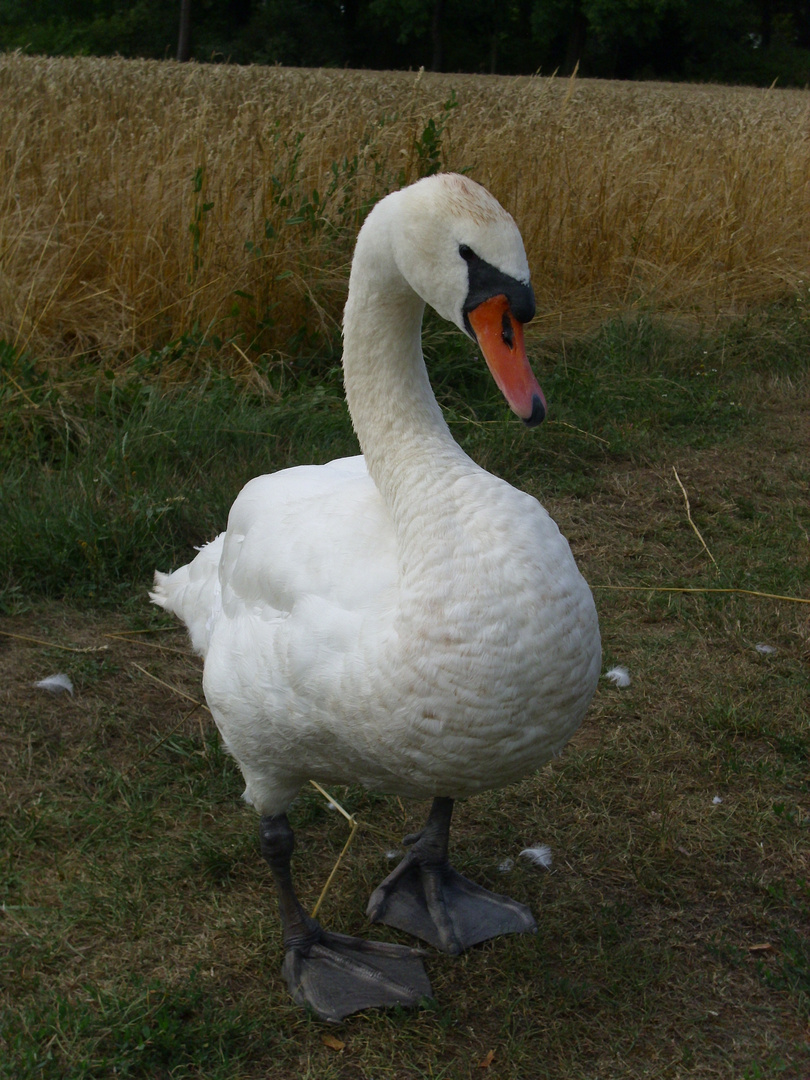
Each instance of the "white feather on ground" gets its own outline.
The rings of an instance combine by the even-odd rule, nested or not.
[[[59,673],[43,679],[34,684],[35,688],[58,694],[66,692],[73,696],[74,689],[73,685],[69,677],[63,673]]]
[[[760,643],[755,646],[756,651],[762,655],[771,655],[776,653],[776,648],[770,645],[762,643]]]
[[[617,687],[624,688],[630,685],[631,681],[628,670],[622,666],[615,666],[605,673],[605,677],[614,683]]]
[[[540,845],[535,847],[524,849],[519,853],[521,857],[525,857],[534,865],[544,869],[550,869],[552,864],[552,855],[551,850],[548,846]]]

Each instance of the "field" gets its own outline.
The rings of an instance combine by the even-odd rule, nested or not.
[[[99,59],[40,59],[9,55],[0,58],[0,159],[7,163],[0,176],[0,336],[41,356],[102,355],[106,361],[182,341],[230,340],[229,361],[237,368],[261,351],[293,355],[335,333],[355,230],[373,200],[435,168],[464,170],[491,189],[522,225],[541,314],[534,332],[543,336],[601,323],[610,313],[652,309],[708,319],[737,314],[748,304],[792,295],[806,275],[810,228],[810,93],[797,91],[417,74],[213,67]]]
[[[810,1070],[810,879],[808,875],[810,363],[809,93],[527,79],[295,71],[0,57],[0,622],[0,1078],[9,1079],[373,1080],[808,1080]],[[428,318],[425,343],[432,380],[455,435],[474,458],[544,501],[560,524],[597,596],[607,668],[626,665],[632,682],[623,690],[603,678],[591,712],[561,758],[517,786],[460,804],[452,854],[461,872],[532,906],[538,936],[497,939],[458,958],[426,956],[435,999],[414,1012],[364,1013],[328,1030],[291,1004],[280,975],[280,934],[270,876],[258,852],[256,821],[201,700],[199,668],[180,629],[144,601],[153,566],[174,567],[221,527],[238,487],[254,473],[355,451],[339,375],[337,331],[352,240],[367,208],[388,189],[440,166],[468,170],[503,199],[523,230],[539,303],[528,348],[552,412],[539,431],[523,431],[459,338]],[[426,808],[349,789],[332,793],[362,823],[325,897],[320,916],[329,928],[395,940],[396,932],[365,925],[365,900]],[[345,820],[311,789],[293,807],[302,900],[314,905],[349,834]],[[541,842],[552,847],[552,870],[533,869],[518,852]],[[51,695],[33,684],[57,672],[70,675],[74,694]]]

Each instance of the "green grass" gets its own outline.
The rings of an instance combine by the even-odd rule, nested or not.
[[[243,483],[255,474],[303,462],[318,462],[356,452],[336,358],[257,367],[247,379],[220,373],[225,359],[213,345],[178,343],[114,371],[89,368],[57,380],[26,356],[0,344],[0,462],[4,471],[0,500],[0,595],[83,596],[97,602],[120,601],[133,580],[146,579],[154,566],[175,566],[197,544],[224,528],[230,504]],[[541,438],[516,426],[483,365],[465,339],[427,323],[428,357],[436,390],[459,442],[483,465],[525,487],[537,482],[541,468],[543,493],[588,496],[593,490],[593,468],[609,462],[659,462],[679,448],[711,447],[756,424],[761,380],[800,372],[805,362],[803,308],[793,309],[772,311],[749,329],[734,326],[716,339],[668,327],[646,316],[607,325],[594,337],[535,362],[552,411]],[[753,499],[746,497],[740,507],[746,533],[757,515]],[[773,339],[763,356],[758,349],[767,332]],[[201,374],[187,376],[191,362]]]
[[[420,1010],[361,1014],[330,1030],[291,1004],[280,975],[280,934],[270,875],[259,854],[254,813],[239,802],[240,776],[200,708],[199,668],[180,629],[144,601],[153,565],[175,566],[221,526],[240,483],[262,469],[354,452],[338,376],[328,357],[313,375],[298,367],[268,368],[249,380],[215,373],[214,357],[187,381],[148,358],[99,380],[86,371],[58,382],[26,358],[3,352],[2,541],[0,847],[0,1078],[275,1080],[463,1080],[483,1076],[533,1080],[751,1080],[810,1076],[810,888],[807,875],[810,619],[807,605],[730,593],[667,593],[656,587],[745,588],[807,598],[810,467],[806,323],[798,306],[765,311],[710,338],[644,318],[607,326],[596,337],[538,358],[536,365],[552,410],[547,428],[524,433],[461,347],[429,325],[430,367],[457,438],[487,466],[540,496],[559,521],[598,600],[607,665],[625,663],[633,679],[626,691],[603,682],[582,729],[561,758],[514,787],[459,803],[452,841],[455,864],[477,881],[532,905],[539,935],[497,939],[454,959],[429,950],[426,963],[435,999]],[[387,854],[427,811],[354,788],[335,794],[364,823],[326,898],[320,917],[338,931],[407,940],[388,928],[368,928],[362,915],[368,895],[391,866]],[[294,867],[305,904],[314,904],[348,835],[345,823],[314,790],[304,792],[291,811],[298,844]],[[34,681],[57,670],[72,676],[76,696],[55,698],[33,690]],[[534,871],[517,853],[540,841],[553,848],[553,872]],[[673,465],[689,495],[692,518],[715,560],[713,564],[690,524]]]
[[[333,374],[324,386],[294,388],[283,397],[265,380],[254,391],[212,372],[193,382],[165,389],[133,368],[92,381],[85,376],[74,385],[53,385],[42,376],[23,382],[24,366],[17,361],[15,392],[7,408],[0,453],[4,466],[0,547],[8,574],[6,587],[29,594],[86,596],[98,601],[117,599],[134,579],[147,577],[150,566],[171,564],[224,527],[230,505],[242,484],[258,472],[284,466],[309,440],[315,422],[317,448],[310,447],[309,458],[316,460],[357,452],[338,381]]]

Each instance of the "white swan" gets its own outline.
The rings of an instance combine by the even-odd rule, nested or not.
[[[231,509],[227,530],[175,574],[157,574],[152,599],[187,623],[194,647],[205,657],[204,692],[222,736],[245,776],[245,797],[261,813],[262,850],[274,873],[280,899],[286,954],[284,971],[293,996],[330,1020],[371,1005],[415,1002],[430,989],[416,951],[329,934],[303,912],[293,890],[289,864],[294,840],[285,812],[303,782],[360,783],[373,790],[434,800],[430,818],[401,863],[371,898],[368,914],[452,952],[499,933],[536,929],[528,908],[466,882],[447,863],[447,841],[453,800],[512,782],[538,767],[563,747],[582,719],[596,686],[601,653],[594,601],[557,526],[538,502],[477,466],[452,439],[430,387],[421,351],[421,322],[425,302],[477,342],[512,409],[530,425],[543,419],[546,405],[526,359],[521,325],[535,314],[527,261],[516,224],[488,192],[461,175],[429,177],[380,201],[357,238],[344,321],[345,395],[364,456],[262,476],[245,485]]]

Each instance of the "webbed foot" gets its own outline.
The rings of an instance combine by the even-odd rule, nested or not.
[[[372,894],[366,912],[371,921],[381,922],[412,934],[441,950],[454,955],[489,938],[511,933],[537,932],[536,922],[527,906],[477,885],[455,871],[449,864],[447,852],[452,799],[436,799],[426,826],[421,832],[404,840],[411,848],[396,868]]]
[[[422,998],[431,996],[431,988],[421,960],[421,950],[398,945],[370,941],[325,931],[316,920],[307,915],[298,900],[292,882],[290,864],[294,846],[294,836],[286,815],[262,817],[260,831],[262,852],[272,871],[278,891],[285,955],[282,971],[293,999],[300,1005],[311,1008],[322,1020],[338,1022],[351,1013],[370,1008],[417,1005]]]
[[[309,1007],[323,1020],[337,1022],[352,1013],[366,1009],[417,1005],[423,997],[431,997],[431,987],[420,958],[422,951],[397,945],[376,942],[328,932],[318,927],[314,941],[305,948],[291,947],[287,950],[282,970],[292,997],[298,1004]]]

